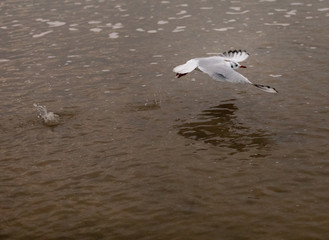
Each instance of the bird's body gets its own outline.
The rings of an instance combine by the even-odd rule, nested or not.
[[[238,63],[247,59],[249,55],[246,51],[239,50],[235,50],[222,53],[218,56],[214,56],[201,58],[195,58],[188,61],[184,64],[176,67],[173,70],[178,78],[179,78],[191,72],[196,69],[208,74],[209,76],[218,81],[224,81],[234,83],[248,83],[264,91],[272,93],[278,93],[273,87],[258,84],[254,84],[245,77],[239,73],[233,70],[239,68],[247,68]]]

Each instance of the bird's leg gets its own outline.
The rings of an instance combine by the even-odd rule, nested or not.
[[[180,73],[176,73],[176,77],[179,78],[187,74],[188,73],[182,73],[184,74]]]

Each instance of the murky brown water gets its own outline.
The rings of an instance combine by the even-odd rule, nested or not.
[[[223,239],[227,240],[258,239],[329,239],[329,168],[328,137],[329,133],[328,74],[329,6],[326,0],[303,1],[249,0],[244,1],[206,0],[131,1],[125,0],[72,0],[60,1],[5,0],[0,3],[0,99],[1,103],[0,134],[0,239]],[[191,58],[205,56],[235,48],[248,50],[250,57],[245,63],[249,68],[242,70],[244,75],[256,83],[272,85],[280,92],[276,95],[263,92],[249,86],[218,83],[198,71],[176,80],[172,68]],[[60,124],[51,127],[43,124],[33,104],[39,104],[60,116]]]

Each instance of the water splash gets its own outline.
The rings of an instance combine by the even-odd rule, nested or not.
[[[48,126],[55,126],[59,124],[60,123],[60,119],[59,115],[58,115],[53,112],[48,112],[48,111],[46,107],[47,106],[43,106],[39,104],[34,103],[33,105],[39,113],[38,118],[42,119],[43,123]]]

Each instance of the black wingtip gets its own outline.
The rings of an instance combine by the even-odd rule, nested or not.
[[[248,55],[251,55],[245,50],[240,50],[242,49],[238,50],[234,49],[236,50],[230,50],[222,53],[223,55],[227,55],[231,54],[240,53],[244,52],[245,53]]]

